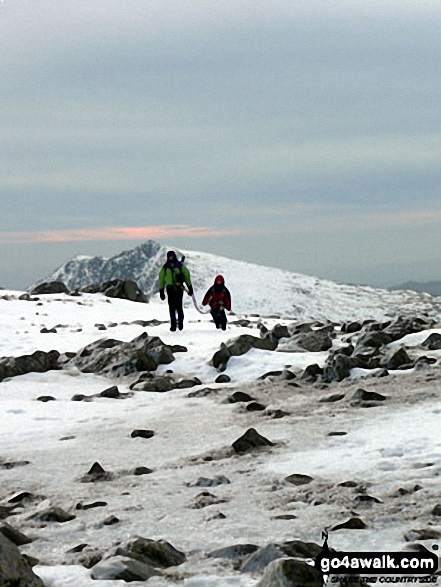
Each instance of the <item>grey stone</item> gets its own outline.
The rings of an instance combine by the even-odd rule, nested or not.
[[[432,333],[423,341],[422,346],[427,348],[429,350],[441,350],[441,334],[437,333]]]
[[[277,545],[283,552],[287,556],[294,558],[315,558],[322,550],[322,546],[312,542],[304,542],[300,540],[294,540],[292,541],[287,541],[283,543]]]
[[[260,448],[268,446],[274,446],[275,444],[267,439],[258,433],[254,428],[249,428],[245,433],[245,434],[235,441],[232,446],[234,450],[237,454],[244,454],[250,451]]]
[[[153,576],[161,574],[160,572],[152,567],[152,566],[131,558],[120,556],[116,556],[99,563],[94,566],[91,573],[91,578],[97,580],[122,580],[126,582],[142,581],[146,581]]]
[[[50,523],[52,522],[65,523],[75,519],[75,516],[66,512],[62,508],[56,507],[50,507],[43,510],[35,513],[31,515],[28,519],[36,521],[40,523]]]
[[[99,397],[102,397],[115,399],[121,396],[118,387],[116,386],[110,386],[112,387],[106,389],[98,394]]]
[[[328,396],[320,399],[319,402],[322,403],[333,403],[342,400],[345,396],[345,394],[333,394],[330,396]]]
[[[322,330],[316,330],[314,331],[300,334],[295,337],[295,342],[302,348],[310,352],[319,352],[329,350],[332,346],[332,339],[329,332]]]
[[[37,372],[41,373],[53,370],[58,370],[61,368],[58,362],[60,355],[59,351],[53,350],[48,352],[40,351],[36,351],[30,355],[24,355],[17,357],[8,357],[0,359],[0,382],[7,378],[23,375],[32,372]]]
[[[360,388],[353,393],[352,400],[369,401],[384,401],[388,398],[380,393],[368,391]]]
[[[182,552],[178,550],[168,542],[163,540],[153,540],[140,537],[124,546],[118,549],[116,553],[136,560],[155,568],[164,569],[181,565],[186,561],[186,555]]]
[[[245,409],[250,412],[259,411],[264,411],[266,408],[267,407],[262,404],[261,404],[258,402],[251,402],[246,405]]]
[[[31,290],[30,294],[33,295],[58,294],[68,294],[69,291],[64,283],[59,281],[52,281],[50,282],[45,282],[38,285]]]
[[[210,479],[211,478],[200,477],[196,482],[187,484],[188,487],[212,487],[217,486],[223,484],[230,484],[230,480],[225,476],[221,475]]]
[[[333,531],[336,531],[340,529],[364,529],[368,526],[359,518],[357,517],[353,517],[343,523],[339,524],[330,529]]]
[[[314,567],[302,561],[289,558],[276,560],[270,563],[266,568],[263,576],[255,587],[323,587],[323,583],[322,574]]]
[[[381,366],[389,370],[392,369],[396,369],[405,364],[411,363],[411,360],[404,348],[401,348],[397,350],[392,350],[387,353],[381,361]]]
[[[240,559],[253,553],[257,551],[259,547],[253,544],[238,544],[218,549],[213,551],[208,554],[209,557],[216,558],[223,558],[229,560],[235,560]]]
[[[253,553],[246,558],[240,568],[240,571],[246,573],[254,573],[263,571],[272,561],[282,558],[284,554],[278,547],[272,544],[269,544]]]
[[[17,530],[7,523],[3,522],[0,526],[0,533],[17,546],[20,546],[28,544],[32,542],[32,539],[31,539],[21,532]]]
[[[313,478],[307,475],[301,474],[292,474],[285,478],[285,481],[289,482],[291,484],[298,486],[308,484],[313,481]]]
[[[21,554],[17,546],[0,532],[0,587],[44,587],[42,580],[35,575],[26,557]]]
[[[240,392],[235,392],[230,396],[228,398],[229,403],[233,403],[248,402],[254,401],[254,398],[253,398],[248,394],[244,392],[238,391]]]
[[[103,467],[96,461],[92,466],[88,473],[83,476],[81,480],[82,483],[89,482],[94,482],[109,481],[112,477],[111,473],[105,471]]]
[[[228,375],[224,374],[220,374],[215,380],[215,383],[228,383],[232,380],[231,379]]]
[[[132,430],[131,436],[132,438],[136,438],[138,437],[148,439],[153,437],[154,435],[154,431],[152,430],[137,429],[133,431]]]
[[[85,293],[102,293],[108,297],[124,299],[136,302],[147,303],[149,298],[141,291],[136,282],[131,280],[115,279],[116,280],[107,281],[100,284],[93,284],[85,287],[81,290]]]

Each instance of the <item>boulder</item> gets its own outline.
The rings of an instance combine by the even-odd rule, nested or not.
[[[149,298],[141,291],[136,282],[129,280],[116,279],[99,284],[93,284],[81,289],[85,293],[102,293],[108,297],[124,299],[136,302],[147,303]]]
[[[437,333],[432,333],[426,338],[422,344],[422,346],[428,349],[429,350],[441,350],[441,334]]]
[[[330,383],[330,382],[335,381],[339,382],[346,378],[350,376],[350,371],[353,365],[350,357],[340,353],[335,353],[328,358],[323,369],[323,373],[322,377],[323,381]]]
[[[127,557],[120,556],[116,556],[100,562],[93,567],[91,574],[91,578],[97,580],[121,580],[126,582],[141,581],[146,581],[153,576],[161,574],[160,572],[149,565]]]
[[[81,350],[69,361],[68,365],[75,366],[83,373],[98,373],[117,377],[130,375],[139,372],[154,371],[162,364],[168,364],[174,361],[174,356],[169,346],[164,344],[159,337],[149,337],[145,332],[128,343],[113,339],[103,338],[88,345]]]
[[[69,291],[64,283],[59,281],[53,281],[51,282],[45,282],[38,285],[31,290],[30,294],[33,295],[58,294],[68,294]]]
[[[211,364],[217,369],[224,370],[228,361],[231,356],[240,356],[247,353],[252,348],[256,348],[262,350],[268,350],[275,351],[278,345],[278,340],[267,334],[264,338],[258,338],[248,334],[244,334],[231,341],[226,344],[222,342],[220,349],[212,356]]]
[[[284,557],[283,551],[273,544],[268,544],[248,556],[244,561],[240,568],[240,571],[246,573],[255,573],[263,571],[271,562]]]
[[[28,561],[20,552],[17,546],[0,532],[0,586],[9,587],[44,587],[43,581],[35,575]]]
[[[175,389],[184,389],[193,387],[201,384],[201,381],[196,377],[188,378],[173,374],[168,374],[156,376],[150,373],[145,373],[134,383],[130,385],[130,389],[137,391],[156,392],[166,392]]]
[[[403,365],[407,365],[412,362],[405,349],[401,348],[397,350],[393,349],[386,353],[384,357],[380,360],[380,366],[385,368],[389,370],[393,369],[397,369]]]
[[[314,331],[298,334],[293,340],[303,349],[310,352],[319,352],[329,350],[332,346],[332,339],[328,331],[320,329]]]
[[[323,582],[322,575],[315,567],[310,565],[305,562],[290,558],[287,559],[275,560],[266,567],[264,574],[260,581],[256,585],[256,587],[323,587]]]
[[[272,442],[258,433],[254,428],[249,428],[245,433],[245,434],[235,441],[232,446],[234,450],[237,454],[244,454],[248,452],[252,451],[256,449],[268,446],[275,446],[275,443]]]
[[[168,542],[164,540],[154,540],[138,537],[135,541],[129,542],[126,546],[118,548],[116,554],[131,558],[151,567],[163,569],[180,565],[186,561],[186,555],[182,552],[178,550]]]
[[[59,370],[61,367],[58,361],[60,354],[58,351],[54,350],[47,352],[37,350],[30,355],[24,355],[16,357],[7,357],[0,359],[0,381],[2,381],[6,378],[22,375],[32,372],[37,372],[41,373],[53,370]]]

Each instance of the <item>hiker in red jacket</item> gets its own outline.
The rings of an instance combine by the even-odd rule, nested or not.
[[[209,305],[211,309],[211,313],[217,329],[221,328],[226,331],[227,319],[225,309],[229,311],[231,310],[231,296],[229,291],[225,286],[225,282],[222,275],[218,275],[215,279],[214,283],[206,293],[202,302],[203,306]]]

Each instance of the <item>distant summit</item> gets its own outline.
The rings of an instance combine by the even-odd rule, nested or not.
[[[165,261],[167,250],[174,249],[179,257],[185,255],[185,262],[190,271],[196,297],[200,302],[206,290],[211,286],[216,275],[222,274],[232,295],[232,310],[237,313],[284,317],[305,320],[333,320],[338,321],[388,318],[400,314],[411,314],[426,313],[431,316],[441,317],[441,301],[427,294],[408,291],[393,292],[383,289],[365,286],[342,284],[289,271],[231,259],[213,254],[178,249],[172,246],[166,246],[153,241],[148,241],[130,250],[124,251],[110,258],[79,256],[68,262],[40,281],[36,285],[45,281],[62,281],[70,291],[83,288],[89,285],[119,279],[134,280],[145,294],[152,296],[158,292],[158,273]],[[185,304],[191,304],[190,298],[185,296]]]
[[[391,291],[402,290],[410,290],[418,292],[425,292],[430,294],[433,296],[441,296],[441,281],[419,282],[409,281],[400,285],[389,288]]]

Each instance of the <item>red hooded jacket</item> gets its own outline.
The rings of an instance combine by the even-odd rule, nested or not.
[[[202,302],[204,306],[208,304],[212,309],[219,311],[223,309],[230,311],[231,309],[231,296],[229,290],[225,286],[224,282],[224,278],[219,274],[215,279],[214,285],[207,291]]]

